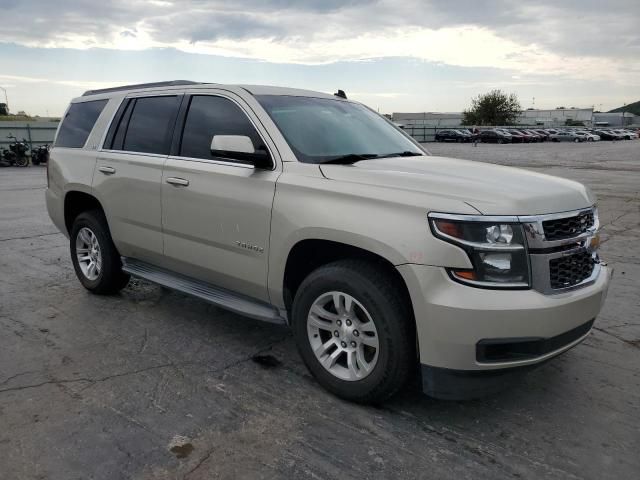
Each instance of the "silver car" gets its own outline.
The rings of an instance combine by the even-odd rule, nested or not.
[[[570,132],[560,131],[550,136],[550,140],[554,142],[571,141],[577,143],[581,142],[586,141],[586,137],[578,135],[577,133],[572,131]]]

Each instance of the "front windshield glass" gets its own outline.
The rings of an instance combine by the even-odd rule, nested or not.
[[[402,133],[377,114],[362,105],[345,101],[322,98],[274,95],[262,95],[256,97],[258,101],[268,113],[283,135],[300,161],[308,163],[324,163],[334,161],[351,155],[366,158],[397,155],[426,155],[423,151]]]

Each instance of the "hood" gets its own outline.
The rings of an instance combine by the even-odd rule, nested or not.
[[[361,161],[351,165],[320,165],[321,170],[327,179],[386,187],[403,191],[418,191],[432,195],[458,199],[470,205],[484,215],[532,215],[561,212],[588,207],[596,202],[588,188],[577,182],[521,169],[480,162],[433,156],[399,157]]]

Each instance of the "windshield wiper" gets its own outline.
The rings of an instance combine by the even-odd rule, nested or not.
[[[323,161],[322,164],[352,164],[359,161],[364,160],[378,158],[380,157],[376,154],[348,154],[339,157]]]
[[[399,152],[386,154],[382,155],[377,155],[376,159],[377,158],[401,157],[419,156],[423,156],[423,153],[411,151],[402,151],[404,152]]]

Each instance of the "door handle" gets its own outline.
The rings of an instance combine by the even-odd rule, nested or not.
[[[115,168],[107,166],[100,166],[98,170],[103,173],[107,175],[110,175],[116,173],[116,172]]]
[[[176,177],[167,177],[166,182],[172,185],[177,186],[181,186],[185,187],[189,185],[189,181],[185,179]]]

